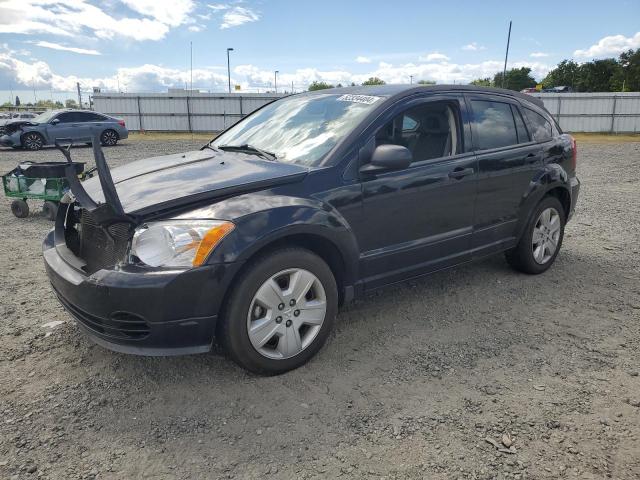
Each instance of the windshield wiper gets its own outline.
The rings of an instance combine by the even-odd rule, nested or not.
[[[277,160],[277,157],[274,153],[266,151],[251,145],[247,144],[243,144],[241,145],[221,145],[217,146],[218,149],[228,151],[236,151],[256,154],[268,160],[273,161]]]

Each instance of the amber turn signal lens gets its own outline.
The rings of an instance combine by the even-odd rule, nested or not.
[[[223,238],[235,228],[234,224],[230,222],[225,222],[210,229],[204,236],[199,245],[193,260],[193,266],[199,266],[203,264],[210,253],[219,243]]]

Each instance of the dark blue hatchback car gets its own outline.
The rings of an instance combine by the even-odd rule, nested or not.
[[[524,273],[539,274],[550,268],[560,250],[565,226],[574,209],[578,195],[575,140],[560,129],[538,99],[511,91],[467,86],[382,86],[333,89],[286,97],[257,110],[197,151],[137,161],[109,171],[98,144],[94,146],[99,175],[81,184],[68,175],[72,190],[59,210],[56,227],[44,240],[44,260],[53,288],[63,305],[97,343],[121,352],[155,355],[207,352],[218,341],[238,364],[254,372],[278,374],[304,364],[319,350],[327,338],[340,305],[370,290],[504,251],[510,264]]]

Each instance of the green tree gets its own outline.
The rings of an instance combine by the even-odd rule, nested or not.
[[[580,68],[579,64],[574,61],[565,59],[561,62],[552,70],[548,74],[542,81],[543,88],[550,88],[558,86],[570,86],[575,90],[577,90],[577,83],[579,79]]]
[[[69,99],[65,100],[65,107],[68,108],[78,108],[78,106],[75,100],[73,99]]]
[[[431,80],[419,80],[417,83],[417,84],[422,85],[435,85],[436,83],[435,81]]]
[[[629,50],[620,54],[618,62],[621,68],[614,75],[612,82],[616,89],[616,91],[632,91],[636,92],[640,91],[640,48],[635,50]]]
[[[536,83],[535,79],[531,75],[531,69],[527,67],[522,67],[520,68],[515,68],[507,70],[504,84],[504,88],[517,91],[527,88],[535,87]],[[493,81],[494,86],[499,87],[503,87],[502,77],[503,77],[502,71],[495,74]]]
[[[622,67],[614,58],[609,59],[597,60],[580,65],[577,83],[577,91],[586,92],[609,92],[614,91],[614,85],[611,84],[615,77],[621,75]]]
[[[315,81],[310,84],[308,91],[315,91],[319,90],[326,89],[334,88],[334,85],[321,81]]]
[[[479,79],[476,79],[470,82],[471,85],[490,87],[492,86],[492,82],[490,78],[483,78]]]
[[[18,96],[16,96],[15,103],[16,108],[18,106],[20,106],[21,102],[20,104],[20,100]]]
[[[387,83],[381,79],[377,77],[370,77],[369,79],[362,83],[363,86],[380,85],[384,85]]]

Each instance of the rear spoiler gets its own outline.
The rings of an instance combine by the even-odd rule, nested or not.
[[[71,156],[71,152],[74,142],[72,138],[60,138],[55,140],[54,144],[61,152],[67,161],[65,168],[65,176],[75,200],[85,209],[92,213],[96,221],[100,226],[105,227],[117,222],[136,223],[134,219],[125,213],[118,195],[98,137],[99,136],[87,137],[76,140],[77,144],[92,144],[94,158],[105,203],[95,202],[85,190],[77,176]]]

